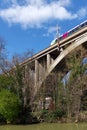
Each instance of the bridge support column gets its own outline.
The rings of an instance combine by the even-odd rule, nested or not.
[[[39,80],[39,64],[38,60],[35,60],[35,89],[37,86],[37,84]]]
[[[48,70],[50,66],[54,61],[54,60],[50,54],[47,54],[47,68]]]
[[[53,64],[54,60],[51,56],[51,64]]]
[[[51,63],[51,58],[50,54],[47,54],[47,69],[48,69]]]
[[[27,64],[25,67],[25,79],[27,80],[29,73],[29,69]]]
[[[39,81],[43,81],[42,80],[44,74],[44,70],[43,65],[40,61],[39,63]]]

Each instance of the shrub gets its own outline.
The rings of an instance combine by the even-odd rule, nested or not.
[[[47,110],[43,110],[42,112],[41,119],[42,119],[46,122],[55,122],[59,119],[61,119],[61,117],[65,116],[65,114],[64,110],[60,109],[57,109],[57,110],[50,112]]]
[[[4,89],[2,91],[1,89],[0,96],[0,114],[5,118],[7,122],[10,122],[16,119],[18,115],[19,111],[19,108],[21,103],[19,98],[13,93],[8,90]]]
[[[60,109],[58,109],[54,111],[54,117],[56,118],[60,118],[64,116],[65,114],[64,110]]]

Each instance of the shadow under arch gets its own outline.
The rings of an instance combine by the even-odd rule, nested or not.
[[[82,44],[87,44],[87,33],[83,35],[78,39],[76,40],[63,51],[62,51],[58,57],[57,57],[53,63],[52,65],[51,63],[51,65],[47,71],[46,76],[47,77],[56,66],[57,65],[59,64],[62,59],[75,49]]]

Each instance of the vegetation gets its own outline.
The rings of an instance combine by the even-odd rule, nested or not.
[[[42,113],[41,118],[46,122],[51,122],[49,123],[54,122],[59,122],[57,121],[63,119],[61,118],[65,116],[65,112],[61,109],[57,109],[57,110],[49,112],[48,110],[43,110]]]
[[[26,65],[27,66],[19,64],[27,57],[32,56],[32,51],[28,52],[21,56],[17,55],[13,56],[11,63],[7,60],[6,55],[4,40],[1,39],[0,46],[0,122],[15,123],[21,123],[23,124],[34,123],[38,122],[37,118],[40,121],[52,122],[56,122],[79,121],[87,121],[87,82],[86,84],[87,75],[85,72],[87,69],[87,64],[83,65],[81,63],[83,58],[86,57],[87,59],[87,46],[82,46],[73,52],[68,56],[64,58],[62,64],[60,63],[55,69],[47,78],[42,85],[41,89],[39,89],[37,94],[35,98],[35,104],[30,105],[30,100],[32,100],[32,93],[31,93],[34,87],[33,79],[31,75],[33,74],[33,69],[32,71],[33,66],[31,63]],[[63,82],[64,76],[65,78],[68,74],[68,77],[65,83]],[[28,72],[31,71],[31,73]]]
[[[17,118],[18,116],[21,104],[21,102],[19,98],[13,93],[8,90],[4,89],[2,89],[0,93],[0,114],[6,119],[7,123],[11,122]]]
[[[44,104],[46,104],[46,97],[51,97],[52,99],[47,109],[47,107],[46,108],[47,110],[45,112],[45,107],[42,107],[43,111],[42,110],[41,120],[42,120],[50,122],[59,122],[59,121],[63,122],[67,122],[76,121],[74,122],[83,121],[87,121],[87,113],[86,115],[87,107],[87,88],[87,84],[86,82],[87,76],[86,72],[87,68],[87,63],[84,65],[82,65],[82,60],[85,58],[87,58],[87,51],[86,53],[87,47],[82,46],[84,47],[79,48],[73,52],[68,56],[65,59],[66,62],[65,63],[64,68],[62,68],[62,71],[57,74],[57,72],[51,73],[51,74],[43,86],[43,89],[39,92],[42,93],[44,98],[43,99]],[[63,83],[63,79],[66,75],[67,77],[66,84]],[[68,75],[69,73],[70,71],[70,75]],[[39,96],[39,100],[40,102],[40,98]],[[50,82],[51,80],[51,84]],[[40,94],[39,95],[40,97]],[[42,98],[42,95],[41,96]]]
[[[24,58],[30,57],[33,53],[32,51],[28,51],[21,56],[17,55],[13,56],[12,60],[13,61],[9,62],[6,57],[5,45],[5,41],[1,38],[0,39],[0,122],[4,123],[5,122],[17,123],[21,123],[23,124],[37,122],[36,118],[34,117],[33,116],[31,112],[30,101],[30,88],[28,87],[32,87],[31,84],[30,79],[28,82],[29,75],[26,75],[26,78],[25,75],[25,69],[24,67],[20,65],[20,61],[21,62],[26,59]],[[24,79],[24,78],[25,76],[25,80]]]

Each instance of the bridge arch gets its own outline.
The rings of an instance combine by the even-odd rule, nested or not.
[[[52,63],[47,71],[46,76],[46,77],[50,74],[55,67],[59,64],[61,60],[65,57],[71,52],[82,44],[84,43],[87,44],[87,33],[85,34],[78,39],[76,40],[63,51],[62,51],[58,57],[57,57],[53,63],[53,65]]]
[[[63,59],[64,58],[71,52],[81,45],[85,43],[86,45],[87,43],[87,33],[83,34],[85,35],[81,35],[81,37],[80,37],[75,40],[70,44],[69,45],[67,48],[62,51],[54,61],[49,67],[46,71],[44,77],[41,81],[39,81],[37,85],[38,87],[38,89],[35,89],[33,93],[33,97],[31,101],[31,103],[34,99],[37,93],[37,90],[39,90],[44,82],[50,74],[52,71]]]

